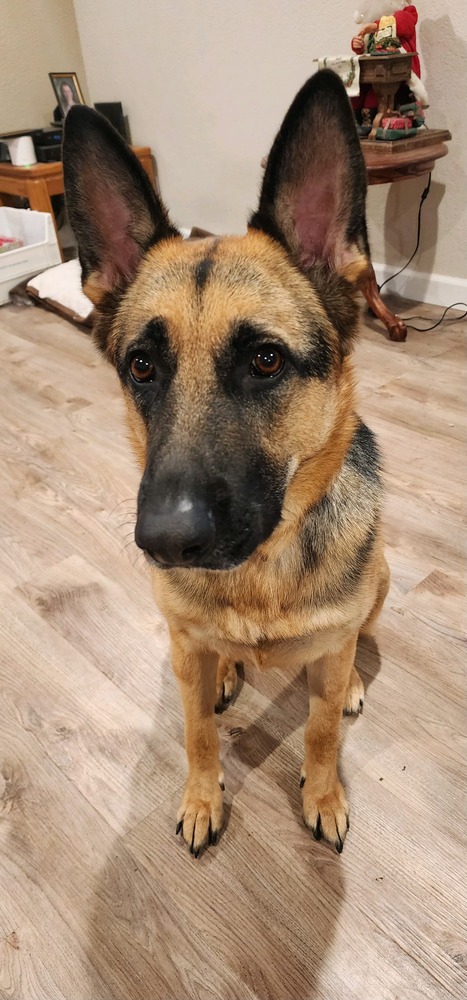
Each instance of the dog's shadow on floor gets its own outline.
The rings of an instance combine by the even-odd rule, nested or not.
[[[185,778],[181,705],[177,712],[175,684],[167,661],[153,738],[149,733],[146,748],[125,789],[122,775],[122,794],[128,795],[129,815],[135,815],[149,777],[157,787],[161,726],[175,738],[180,751],[172,793],[139,823],[131,819],[127,830],[108,839],[105,862],[91,887],[87,957],[95,1000],[145,1000],[149,997],[243,996],[262,1000],[275,995],[287,1000],[300,996],[321,995],[321,977],[332,974],[326,965],[327,954],[336,936],[341,905],[345,897],[345,879],[342,859],[327,846],[315,843],[301,821],[299,777],[308,700],[306,675],[303,669],[284,685],[283,675],[257,677],[257,688],[275,692],[251,724],[247,723],[259,701],[254,693],[248,703],[248,684],[241,681],[236,702],[218,719],[226,781],[226,825],[219,843],[195,860],[175,832],[175,818]],[[254,805],[257,836],[251,839],[242,815],[251,807],[245,798],[228,830],[230,811],[249,774],[261,767],[261,801]],[[292,814],[281,807],[277,791],[273,792],[288,839],[272,827],[275,846],[269,850],[268,826],[274,821],[274,805],[261,822],[261,814],[275,782],[288,798]],[[362,639],[356,661],[368,688],[379,669],[379,655],[373,639]],[[289,930],[302,946],[293,947],[288,938]],[[276,936],[276,927],[283,927],[284,941]],[[276,870],[276,850],[280,850],[281,866]],[[345,718],[342,732],[353,722]]]

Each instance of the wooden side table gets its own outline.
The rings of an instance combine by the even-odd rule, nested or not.
[[[1,162],[0,167],[0,205],[4,204],[2,195],[23,197],[29,199],[30,209],[51,214],[55,227],[59,247],[63,261],[63,251],[60,243],[50,196],[64,193],[63,171],[61,162],[47,163],[40,163],[27,167],[21,167]],[[147,173],[153,185],[155,181],[151,149],[147,147],[131,147]]]

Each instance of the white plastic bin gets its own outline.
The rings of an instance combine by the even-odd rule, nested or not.
[[[61,262],[61,255],[51,214],[23,209],[0,207],[0,235],[14,237],[22,240],[24,245],[17,249],[0,253],[0,306],[8,301],[9,290],[23,280],[31,277],[48,268]]]

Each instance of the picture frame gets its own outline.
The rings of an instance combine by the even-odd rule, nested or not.
[[[49,76],[60,110],[64,119],[71,106],[78,104],[84,105],[85,103],[77,76],[75,72],[50,72]]]

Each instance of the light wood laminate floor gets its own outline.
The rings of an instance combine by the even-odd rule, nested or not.
[[[98,357],[88,335],[44,310],[7,307],[0,309],[0,651],[0,996],[6,1000],[146,1000],[150,998],[368,1000],[451,1000],[467,996],[465,918],[465,766],[464,609],[465,329],[459,322],[427,334],[410,332],[406,345],[388,343],[380,326],[367,318],[356,354],[361,412],[378,434],[385,457],[388,489],[385,522],[392,586],[374,639],[359,644],[357,660],[367,691],[362,717],[343,720],[340,772],[350,798],[352,822],[342,857],[314,840],[301,823],[299,780],[307,702],[305,673],[246,675],[237,701],[218,720],[226,782],[227,826],[219,844],[195,861],[175,833],[175,816],[185,779],[182,712],[170,666],[165,625],[152,603],[147,568],[131,540],[138,476],[123,429],[122,408],[115,373]]]

